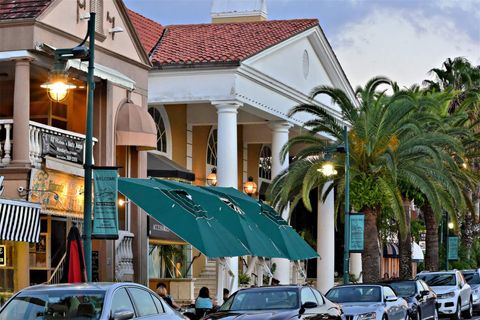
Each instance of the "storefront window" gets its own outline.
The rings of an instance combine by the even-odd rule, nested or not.
[[[170,278],[185,278],[186,276],[189,263],[187,260],[187,245],[163,244],[150,244],[149,249],[149,278],[153,279]]]
[[[0,245],[3,249],[4,259],[5,266],[0,267],[0,304],[2,304],[9,295],[5,296],[3,293],[13,292],[14,288],[14,269],[13,265],[15,257],[14,241],[6,241],[0,240]]]

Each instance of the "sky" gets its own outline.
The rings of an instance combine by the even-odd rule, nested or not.
[[[421,83],[424,79],[429,78],[428,71],[441,65],[446,58],[461,56],[466,58],[476,65],[480,65],[480,0],[267,0],[268,20],[303,18],[317,18],[349,80],[353,87],[364,84],[372,77],[381,75],[386,76],[404,86]],[[124,0],[127,7],[164,25],[178,24],[209,23],[212,0]]]

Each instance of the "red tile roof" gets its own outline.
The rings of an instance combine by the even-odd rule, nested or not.
[[[160,24],[137,13],[129,9],[128,10],[128,15],[136,30],[142,44],[148,55],[158,42],[165,28]]]
[[[283,20],[255,22],[229,23],[185,25],[172,25],[167,27],[160,41],[152,53],[150,57],[153,64],[162,67],[173,65],[193,65],[217,63],[237,63],[289,38],[310,28],[320,25],[317,19],[298,19],[296,20]]]
[[[0,0],[0,20],[22,19],[31,18],[35,18],[39,16],[50,4],[53,0]]]

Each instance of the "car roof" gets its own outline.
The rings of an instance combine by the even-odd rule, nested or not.
[[[135,283],[127,282],[122,283],[102,282],[96,282],[92,283],[79,283],[73,284],[69,283],[65,284],[53,284],[49,285],[45,284],[31,286],[24,289],[20,292],[50,291],[75,290],[98,290],[105,291],[112,290],[118,287],[126,285],[127,286],[142,286]]]
[[[429,274],[455,274],[459,271],[457,270],[451,270],[447,271],[435,271],[421,272],[416,275],[419,276]]]
[[[374,286],[375,287],[383,287],[387,286],[388,288],[388,285],[387,284],[371,283],[373,284],[366,283],[362,283],[360,284],[354,284],[342,285],[336,286],[330,289],[330,290],[338,288],[355,287],[366,287],[366,286],[370,287]]]
[[[380,285],[387,285],[387,286],[393,283],[408,282],[415,282],[419,280],[413,279],[393,279],[391,280],[386,280],[381,282]]]
[[[292,285],[276,285],[272,286],[268,286],[254,287],[243,288],[238,291],[255,291],[270,290],[274,290],[293,289],[300,289],[304,287],[308,287],[310,286]]]

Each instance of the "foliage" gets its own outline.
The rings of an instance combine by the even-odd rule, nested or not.
[[[251,279],[250,278],[247,274],[243,273],[239,273],[238,278],[239,284],[244,285],[249,284]]]

